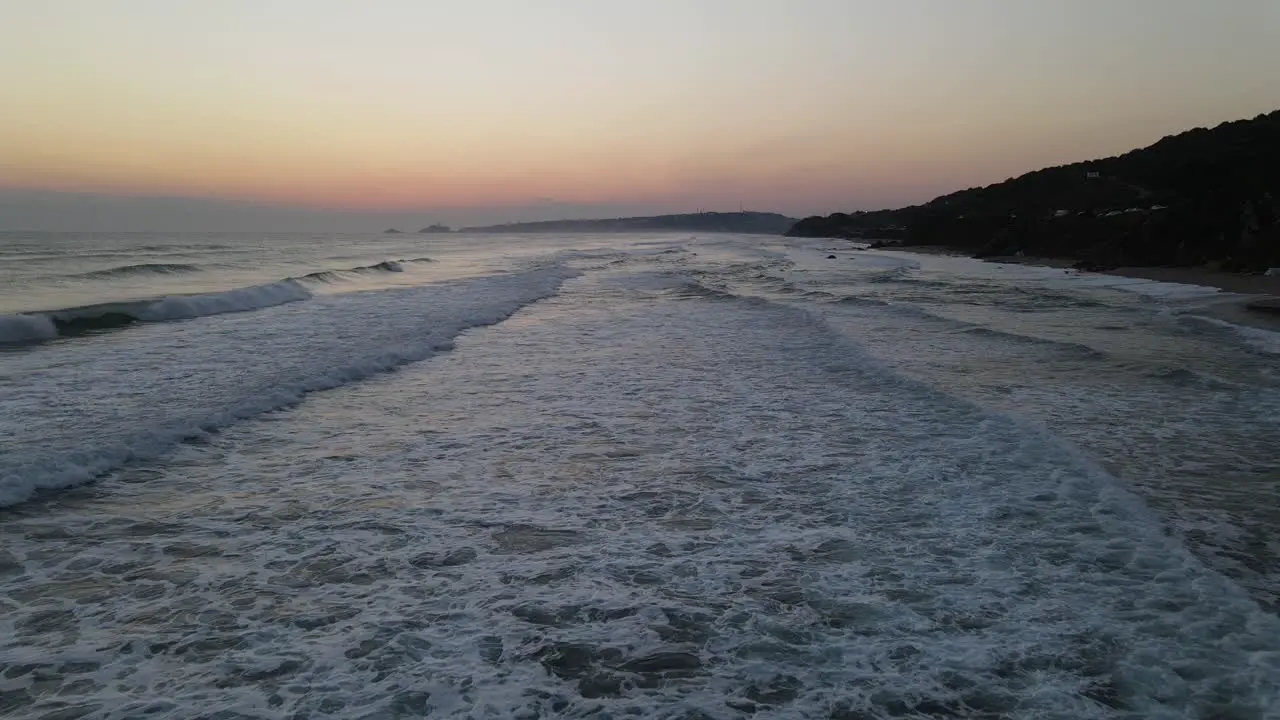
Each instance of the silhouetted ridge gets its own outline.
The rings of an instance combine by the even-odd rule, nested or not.
[[[1017,254],[1072,258],[1094,267],[1216,264],[1227,270],[1258,270],[1280,265],[1280,114],[1279,110],[1253,119],[1224,123],[1212,129],[1199,128],[1164,138],[1148,147],[1113,157],[1038,170],[994,185],[947,194],[922,205],[898,209],[804,218],[787,231],[790,236],[882,239],[917,245],[943,245],[988,256]]]

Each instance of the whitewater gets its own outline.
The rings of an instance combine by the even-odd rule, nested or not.
[[[1236,299],[1213,289],[932,255],[860,250],[836,241],[729,235],[432,236],[0,233],[0,715],[9,718],[922,718],[1280,718],[1280,335],[1214,320],[1213,305]]]

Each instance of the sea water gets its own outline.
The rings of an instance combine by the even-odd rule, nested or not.
[[[1199,314],[1228,297],[1209,289],[955,258],[854,250],[830,241],[723,235],[436,236],[6,234],[0,244],[0,714],[12,718],[788,717],[1266,718],[1280,715],[1280,457],[1280,362],[1273,334],[1221,324]]]

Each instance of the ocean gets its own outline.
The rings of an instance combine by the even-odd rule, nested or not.
[[[0,714],[7,718],[859,718],[1280,718],[1280,334],[1215,321],[1207,309],[1230,298],[1214,289],[942,256],[851,249],[833,241],[726,235],[330,235],[6,233],[0,236]]]

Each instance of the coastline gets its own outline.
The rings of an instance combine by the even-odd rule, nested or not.
[[[1193,267],[1120,267],[1115,269],[1093,273],[1161,282],[1216,288],[1226,294],[1197,310],[1196,314],[1231,323],[1280,333],[1280,311],[1266,311],[1250,309],[1249,305],[1267,297],[1280,299],[1280,277],[1274,276],[1235,274]],[[998,264],[1020,264],[1070,270],[1076,261],[1072,259],[1056,258],[1003,256],[977,259]],[[973,258],[970,254],[943,246],[898,246],[884,249],[926,255],[942,255]],[[1091,271],[1075,271],[1086,275]]]

